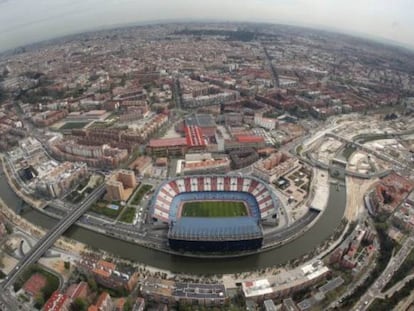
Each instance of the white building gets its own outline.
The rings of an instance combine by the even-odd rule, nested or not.
[[[263,117],[261,113],[256,113],[254,117],[254,124],[257,126],[264,128],[268,130],[273,130],[277,128],[277,119],[267,118]]]

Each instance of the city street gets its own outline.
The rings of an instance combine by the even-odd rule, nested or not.
[[[353,310],[358,311],[362,311],[367,310],[373,301],[378,297],[382,297],[381,291],[401,265],[414,247],[414,239],[411,235],[403,244],[400,249],[398,253],[393,256],[389,262],[386,268],[372,285],[360,299],[357,304],[353,308]]]

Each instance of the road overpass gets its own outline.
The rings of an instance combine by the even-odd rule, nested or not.
[[[332,165],[332,160],[330,164],[327,164],[317,159],[308,151],[304,153],[305,157],[298,155],[298,158],[302,161],[306,163],[311,166],[315,166],[316,167],[325,170],[330,171],[336,168],[336,167]],[[343,169],[344,172],[346,176],[360,178],[360,179],[364,179],[381,178],[386,176],[392,172],[392,170],[385,170],[380,172],[370,173],[362,173],[345,169]]]
[[[326,133],[325,136],[330,137],[336,139],[341,142],[355,147],[369,154],[371,154],[380,159],[384,161],[405,169],[410,170],[411,168],[405,163],[403,163],[397,160],[383,152],[379,152],[370,148],[366,147],[366,146],[355,141],[350,140],[340,136],[333,133]]]
[[[77,219],[87,211],[91,204],[95,202],[105,191],[105,185],[103,184],[98,187],[83,201],[82,201],[80,206],[61,219],[54,227],[41,238],[19,262],[11,272],[7,275],[6,279],[0,287],[3,291],[10,286],[13,285],[23,271],[29,266],[37,261],[56,241],[67,229],[77,221]]]

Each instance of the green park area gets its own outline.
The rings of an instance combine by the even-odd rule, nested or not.
[[[39,274],[43,276],[46,280],[46,284],[40,291],[38,295],[34,299],[34,303],[35,301],[34,308],[41,309],[44,304],[54,291],[58,289],[59,285],[59,281],[58,277],[51,273],[45,270],[38,264],[34,264],[27,268],[13,285],[16,292],[22,288],[25,283],[31,276],[35,274]],[[23,295],[20,299],[26,299]]]
[[[90,211],[91,211],[98,214],[103,215],[110,218],[115,219],[117,218],[123,209],[119,202],[114,202],[110,203],[104,200],[100,200],[94,204],[90,209]],[[114,207],[117,206],[118,208]]]
[[[132,223],[134,219],[136,212],[136,211],[135,207],[128,207],[123,213],[120,217],[119,220],[120,221],[128,223]]]
[[[141,186],[135,194],[133,198],[130,203],[132,205],[139,205],[142,199],[146,193],[147,193],[152,189],[152,185],[145,184]]]

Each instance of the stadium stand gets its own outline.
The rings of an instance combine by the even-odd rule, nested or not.
[[[223,177],[213,176],[207,177],[183,177],[168,181],[162,184],[154,196],[152,206],[152,212],[153,218],[167,223],[170,219],[163,217],[156,217],[162,213],[156,213],[157,209],[170,214],[170,216],[175,215],[173,219],[174,221],[178,211],[173,211],[178,208],[177,204],[173,204],[174,198],[179,195],[185,193],[197,193],[192,200],[204,200],[208,199],[205,195],[209,192],[215,192],[219,193],[215,200],[230,200],[226,197],[226,193],[232,193],[234,200],[241,201],[246,201],[246,194],[250,195],[256,200],[256,204],[260,211],[260,219],[264,219],[275,214],[279,205],[279,201],[274,196],[267,186],[254,178],[240,177],[231,177],[227,176]],[[191,201],[185,196],[179,196],[187,201]],[[254,204],[251,204],[251,214],[255,214],[252,211]]]
[[[260,248],[263,238],[261,221],[271,217],[275,218],[280,203],[266,184],[252,177],[226,176],[197,176],[181,177],[166,181],[158,188],[151,202],[151,214],[154,222],[163,222],[169,225],[168,239],[171,249],[183,251],[223,251],[227,252],[234,251],[252,250]],[[235,217],[181,217],[180,209],[184,203],[196,201],[236,201],[243,202],[247,209],[247,216]]]

